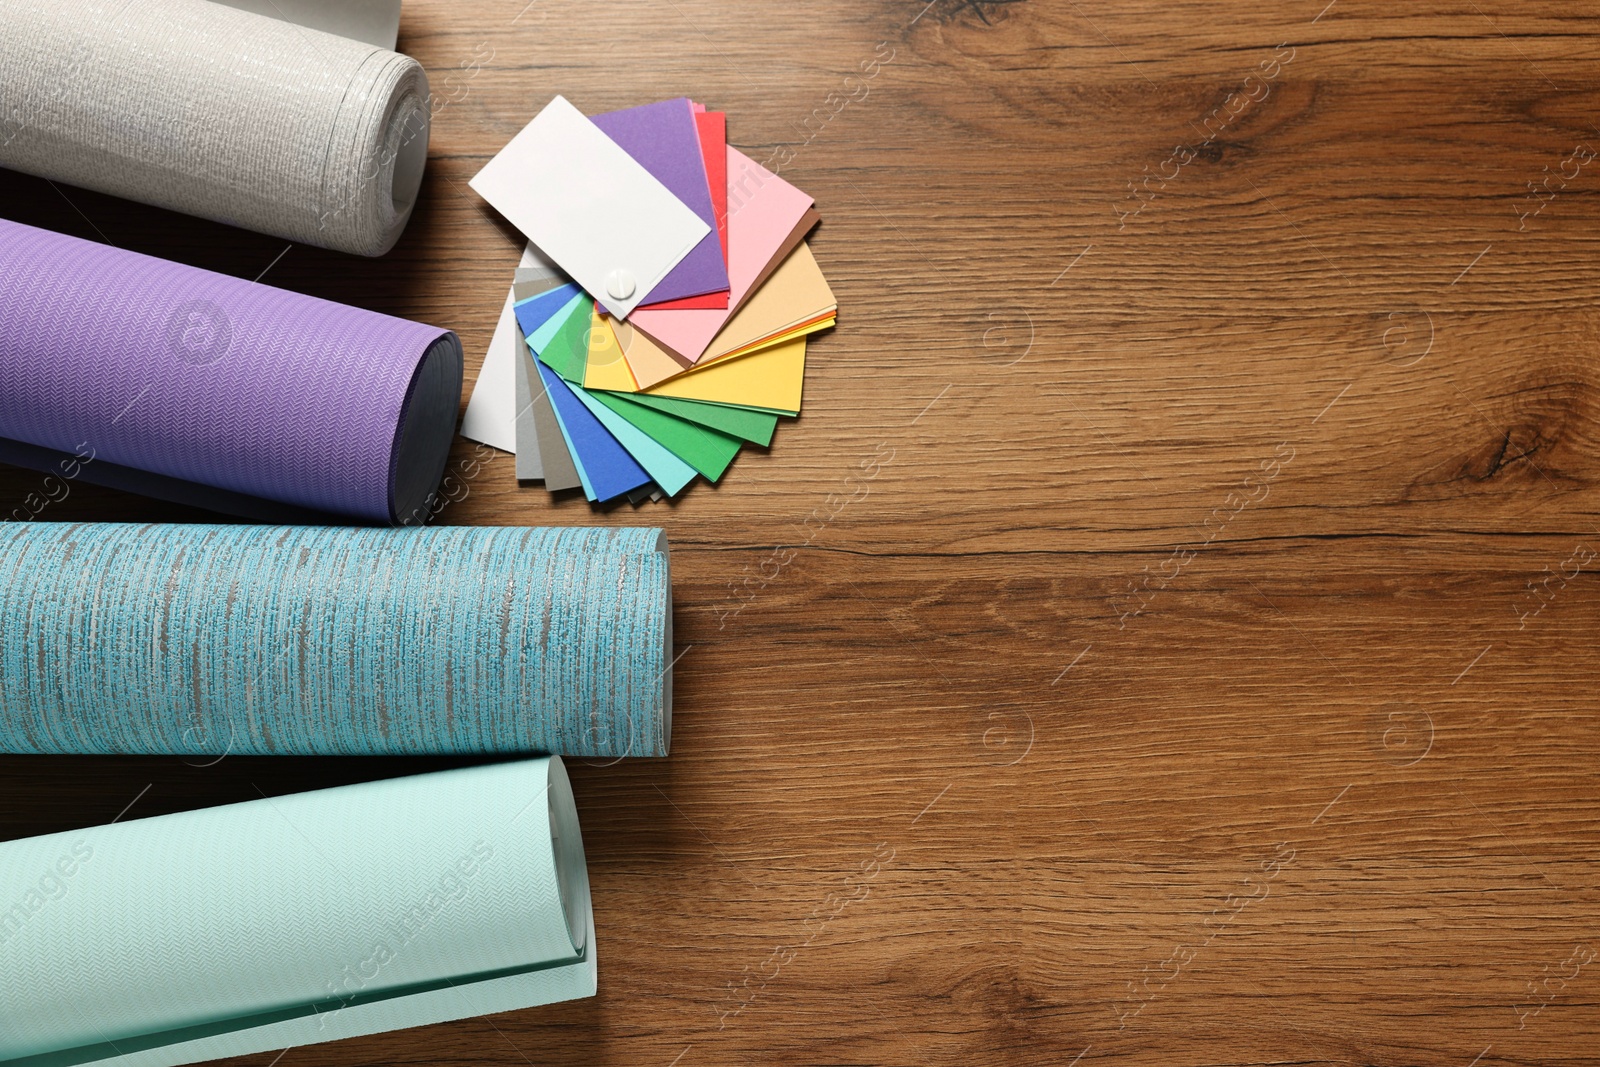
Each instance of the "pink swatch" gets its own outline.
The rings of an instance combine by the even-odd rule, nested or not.
[[[703,355],[721,329],[751,294],[752,286],[814,203],[812,198],[729,145],[727,149],[728,177],[727,229],[728,241],[729,308],[722,310],[652,310],[642,307],[635,310],[629,321],[658,344],[693,364]]]

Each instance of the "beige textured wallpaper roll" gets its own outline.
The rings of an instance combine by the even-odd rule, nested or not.
[[[430,113],[426,74],[414,59],[367,44],[203,0],[0,0],[0,166],[319,246],[372,257],[390,250],[409,219],[425,167]]]

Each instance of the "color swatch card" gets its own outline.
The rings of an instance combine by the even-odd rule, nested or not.
[[[731,147],[727,149],[730,307],[724,311],[644,311],[635,321],[637,328],[689,365],[698,360],[743,301],[749,298],[763,279],[763,272],[804,236],[804,229],[797,233],[813,203],[809,196]]]
[[[592,504],[674,498],[700,478],[718,482],[743,446],[770,447],[778,420],[801,413],[808,338],[836,322],[837,302],[806,239],[820,220],[811,197],[728,145],[726,116],[682,97],[585,118],[558,96],[474,181],[474,186],[532,240],[468,411],[471,437],[493,443],[514,442],[521,480],[543,480],[550,492],[579,487]],[[606,208],[603,198],[634,191],[660,205],[664,195],[680,210],[642,218],[640,213]],[[685,211],[699,228],[682,224]]]
[[[559,95],[468,183],[530,239],[536,247],[594,296],[607,298],[609,310],[624,318],[715,230],[646,168]]]
[[[726,162],[726,115],[720,112],[708,112],[697,106],[695,118],[702,156],[710,188],[722,257],[725,267],[728,261]],[[666,301],[653,300],[647,307],[654,309],[725,309],[729,303],[728,292],[715,292],[698,296]]]
[[[727,294],[729,281],[717,229],[706,166],[701,151],[700,138],[690,101],[681,98],[595,116],[594,123],[706,223],[707,233],[649,294],[650,301],[676,299],[714,293]]]
[[[461,435],[503,451],[515,453],[516,398],[513,391],[516,360],[524,343],[516,335],[517,325],[512,306],[517,298],[514,280],[483,361],[460,427]],[[532,276],[564,277],[531,246],[527,246],[518,265],[518,275],[526,271]]]

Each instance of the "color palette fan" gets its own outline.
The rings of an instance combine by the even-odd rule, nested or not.
[[[745,444],[769,447],[779,418],[800,415],[808,336],[834,325],[838,305],[805,239],[820,219],[811,197],[727,144],[726,116],[681,97],[587,118],[559,95],[471,180],[472,187],[530,239],[462,422],[463,435],[517,455],[517,478],[542,481],[551,492],[581,487],[590,502],[675,497],[700,477],[716,483]]]

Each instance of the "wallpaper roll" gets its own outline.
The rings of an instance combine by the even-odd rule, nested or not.
[[[427,76],[413,59],[369,44],[204,0],[0,0],[0,166],[318,246],[369,256],[381,255],[394,245],[410,216],[426,163],[430,112]]]
[[[235,513],[229,493],[369,522],[425,522],[453,440],[462,378],[462,346],[453,332],[2,220],[0,222],[0,437],[49,450],[72,466],[60,472],[93,481],[104,467],[132,468],[158,477],[152,492]]]
[[[18,753],[256,755],[544,753],[606,757],[667,755],[671,730],[672,646],[669,557],[661,530],[632,528],[425,527],[416,529],[71,523],[0,524],[0,751]]]
[[[83,1064],[159,1067],[266,1051],[590,996],[596,989],[596,954],[583,847],[570,785],[559,758],[462,769],[260,800],[0,844],[0,1060],[7,1067],[70,1067]]]

